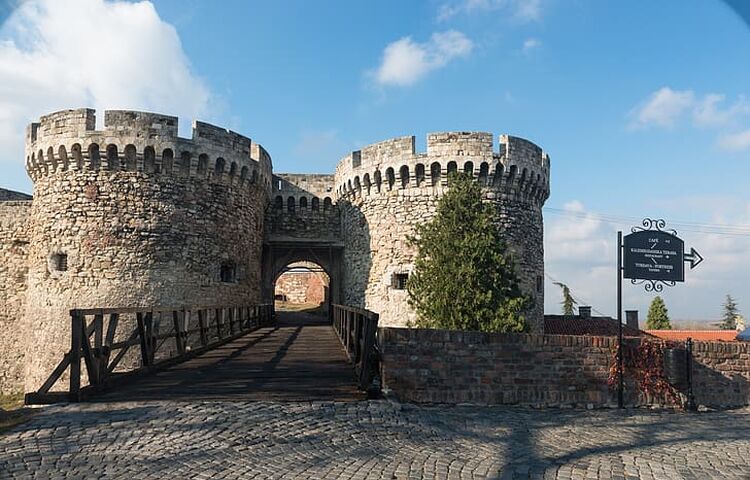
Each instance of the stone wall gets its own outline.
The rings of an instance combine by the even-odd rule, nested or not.
[[[616,392],[608,387],[607,381],[617,341],[616,337],[571,336],[527,334],[494,334],[437,330],[381,328],[379,336],[383,388],[402,401],[438,403],[515,404],[537,406],[566,406],[589,407],[616,406]],[[698,404],[713,407],[732,407],[750,405],[750,344],[729,342],[698,343],[694,344],[694,394]],[[639,394],[632,380],[627,380],[625,401],[629,405],[664,404],[667,400]],[[634,337],[629,342],[642,341]]]
[[[31,201],[1,201],[0,206],[0,395],[23,390],[23,368],[25,350],[22,346],[23,336],[23,306],[25,297],[29,241],[28,220],[31,209]]]
[[[728,405],[733,406],[750,405],[750,342],[695,342],[693,346],[694,368],[694,394],[698,403],[708,405]]]
[[[280,174],[272,176],[271,207],[266,211],[266,238],[283,239],[294,239],[339,241],[341,236],[341,218],[338,206],[335,202],[333,188],[333,175],[313,174]]]
[[[270,193],[270,159],[261,148],[252,148],[251,140],[226,130],[196,121],[192,139],[178,139],[176,118],[136,112],[106,112],[104,132],[93,131],[93,110],[78,110],[49,115],[30,127],[27,146],[28,170],[35,183],[33,206],[30,213],[30,244],[28,256],[28,289],[25,316],[29,340],[25,348],[36,353],[26,361],[25,382],[27,392],[38,387],[69,347],[70,323],[67,311],[71,308],[204,305],[235,305],[261,302],[261,260],[264,214]],[[65,257],[65,269],[58,266],[61,256]],[[253,149],[259,160],[252,159]]]
[[[2,188],[0,188],[0,202],[13,201],[19,201],[30,200],[32,199],[31,195]]]
[[[432,219],[439,199],[446,191],[448,175],[455,170],[469,173],[481,186],[485,200],[495,205],[497,223],[515,258],[522,289],[535,298],[535,308],[527,314],[531,330],[541,332],[543,322],[544,284],[542,207],[549,194],[549,157],[537,146],[523,139],[500,135],[498,150],[494,150],[492,134],[480,132],[447,132],[427,135],[427,153],[416,153],[414,146],[414,137],[402,137],[374,144],[352,153],[339,162],[335,176],[345,247],[344,293],[346,303],[380,313],[381,325],[406,326],[415,320],[415,314],[408,304],[406,291],[396,288],[395,275],[409,274],[417,251],[408,245],[407,238],[414,233],[415,225]]]
[[[322,277],[324,273],[319,273],[307,271],[290,271],[282,274],[277,280],[275,286],[275,295],[283,295],[287,302],[299,304],[308,303],[321,304],[325,302],[326,296],[327,283]]]

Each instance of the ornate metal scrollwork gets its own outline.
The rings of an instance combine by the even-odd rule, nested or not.
[[[644,287],[646,292],[662,292],[665,286],[672,287],[676,285],[676,281],[650,280],[645,280],[631,279],[631,284],[636,285],[645,285]]]
[[[674,236],[677,236],[677,231],[673,229],[666,229],[666,223],[664,219],[653,219],[648,217],[643,219],[642,226],[635,226],[631,228],[631,232],[635,233],[639,231],[658,231],[668,233]]]

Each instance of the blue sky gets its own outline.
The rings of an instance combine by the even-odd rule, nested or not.
[[[390,137],[414,134],[420,146],[429,131],[478,130],[519,135],[538,143],[552,156],[552,192],[545,211],[547,273],[571,285],[574,295],[604,313],[614,313],[614,234],[645,216],[665,217],[707,261],[664,295],[674,318],[717,318],[724,293],[731,293],[750,309],[750,198],[748,191],[750,148],[750,28],[721,0],[599,2],[579,0],[439,0],[418,2],[282,1],[269,2],[174,0],[122,4],[101,0],[72,0],[63,8],[49,0],[33,0],[19,4],[0,31],[0,148],[1,186],[30,192],[22,161],[22,125],[51,110],[80,106],[150,109],[180,115],[184,134],[193,116],[235,129],[264,145],[272,155],[276,172],[332,172],[338,159],[349,150]],[[625,286],[625,307],[645,310],[652,296],[638,287]],[[547,283],[547,311],[558,311],[558,289]]]

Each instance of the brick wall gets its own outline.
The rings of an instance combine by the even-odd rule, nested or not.
[[[693,348],[694,393],[698,404],[720,406],[733,406],[750,405],[750,343],[742,342],[695,342]]]
[[[539,406],[562,406],[595,407],[616,405],[616,394],[607,385],[608,373],[617,339],[613,337],[568,336],[527,334],[496,334],[418,329],[380,328],[379,339],[382,355],[382,374],[383,388],[402,401],[438,403],[513,404]],[[746,344],[697,343],[694,348],[695,395],[698,403],[714,407],[750,405],[750,346]],[[653,399],[637,394],[633,382],[626,383],[626,404],[664,403],[664,399]]]
[[[286,272],[277,279],[275,286],[275,295],[283,295],[288,302],[293,303],[313,303],[322,304],[325,300],[325,294],[326,286],[320,275],[314,272]]]

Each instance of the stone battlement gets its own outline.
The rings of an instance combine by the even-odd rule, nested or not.
[[[271,186],[272,164],[270,156],[263,147],[252,142],[249,138],[229,130],[200,121],[193,122],[192,139],[178,137],[178,121],[176,117],[154,113],[119,110],[105,110],[104,130],[97,131],[95,110],[90,109],[77,109],[57,112],[41,117],[39,122],[28,125],[26,133],[26,168],[32,180],[61,171],[74,170],[136,171],[144,173],[208,179],[212,181],[245,184],[259,183],[269,192]]]
[[[372,144],[352,153],[341,159],[336,168],[336,192],[339,197],[357,197],[390,192],[410,188],[441,188],[446,186],[449,173],[459,170],[468,173],[485,187],[506,191],[516,198],[542,204],[549,195],[550,160],[540,147],[527,140],[507,135],[499,135],[498,150],[494,148],[493,134],[484,132],[443,132],[427,134],[427,152],[416,153],[414,136],[399,137]]]
[[[275,208],[287,208],[289,204],[302,206],[323,204],[329,207],[336,202],[336,194],[334,190],[335,180],[334,175],[328,174],[300,174],[280,173],[273,175],[272,190],[272,200]]]

